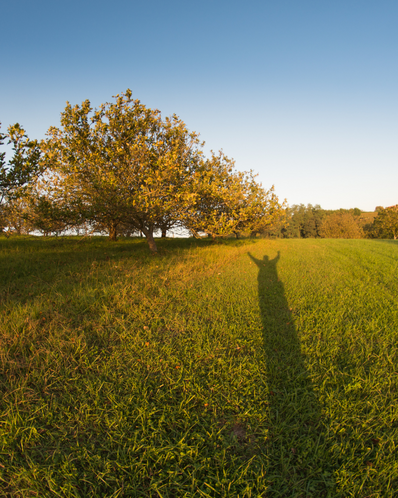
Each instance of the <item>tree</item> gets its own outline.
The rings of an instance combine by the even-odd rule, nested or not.
[[[398,236],[398,209],[397,205],[392,207],[379,210],[377,215],[374,220],[373,225],[371,231],[373,237],[380,238],[392,239],[396,240]]]
[[[27,234],[35,228],[30,223],[28,219],[30,209],[29,202],[25,196],[14,199],[10,199],[2,204],[2,213],[3,217],[2,222],[2,230],[6,227],[8,228],[8,234],[13,232],[19,235],[23,234]]]
[[[186,213],[184,219],[184,225],[194,236],[199,237],[201,233],[212,237],[213,239],[233,233],[238,237],[241,232],[258,230],[274,219],[280,206],[272,188],[268,191],[264,190],[255,180],[252,172],[242,172],[234,170],[234,162],[221,151],[217,154],[211,152],[211,158],[202,160],[200,166],[195,173],[192,194],[194,201],[191,207]]]
[[[61,117],[61,128],[51,127],[48,132],[48,138],[43,144],[47,163],[58,178],[58,189],[55,195],[70,212],[77,212],[76,219],[84,219],[93,225],[105,226],[112,240],[116,239],[119,227],[132,227],[145,235],[151,251],[158,251],[153,236],[155,230],[169,220],[179,223],[187,210],[189,210],[195,197],[191,184],[201,156],[200,145],[197,133],[188,131],[184,123],[175,115],[162,121],[159,111],[147,108],[137,100],[133,100],[131,90],[115,97],[115,102],[102,104],[98,110],[92,110],[89,100],[73,107],[68,103]]]
[[[299,205],[293,205],[285,210],[286,219],[281,229],[283,236],[287,238],[313,238],[320,237],[320,228],[325,212],[318,204],[314,206],[309,203],[306,207],[303,203]]]
[[[240,178],[233,174],[234,162],[220,151],[217,156],[212,150],[210,159],[202,159],[198,169],[195,173],[191,187],[193,202],[190,209],[185,213],[184,220],[184,226],[196,237],[200,237],[201,232],[213,238],[231,233],[235,228],[237,221],[233,211],[234,205],[239,202],[238,198],[241,194],[240,187]]]
[[[30,227],[41,232],[45,236],[55,233],[57,235],[71,227],[65,220],[65,211],[64,211],[54,203],[44,196],[37,197],[29,197],[29,206],[24,217]]]
[[[3,231],[6,226],[11,230],[10,220],[10,216],[13,211],[13,221],[18,227],[15,231],[22,230],[22,218],[15,211],[16,201],[26,194],[28,189],[32,184],[34,180],[40,172],[40,161],[41,153],[40,148],[36,140],[29,140],[24,129],[17,123],[8,127],[7,134],[0,133],[0,147],[8,139],[7,143],[13,145],[13,155],[10,161],[6,162],[6,152],[0,152],[0,230]]]
[[[362,238],[364,235],[361,227],[358,222],[358,218],[349,213],[334,213],[325,217],[320,228],[320,233],[323,238],[334,238],[355,239]]]
[[[285,202],[280,204],[279,200],[274,191],[274,185],[269,190],[265,190],[262,185],[256,182],[251,171],[246,176],[244,183],[245,198],[245,202],[242,208],[241,219],[237,227],[244,231],[250,231],[251,237],[255,237],[258,233],[264,234],[273,232],[277,226],[283,226],[285,215]]]
[[[41,151],[37,141],[29,139],[24,129],[17,123],[8,127],[8,134],[4,134],[0,133],[0,145],[3,145],[5,140],[8,138],[8,144],[13,144],[13,156],[10,161],[6,164],[6,152],[0,153],[0,204],[7,198],[14,197],[23,193],[23,188],[29,185],[35,175],[39,173],[40,169],[39,165],[40,163]]]
[[[320,236],[320,229],[324,213],[319,205],[314,205],[308,204],[306,208],[304,213],[302,226],[300,228],[300,233],[301,237],[306,238],[315,238]]]
[[[261,228],[260,233],[262,237],[275,239],[276,238],[289,238],[289,231],[288,208],[283,204],[282,204],[271,224],[268,225]]]

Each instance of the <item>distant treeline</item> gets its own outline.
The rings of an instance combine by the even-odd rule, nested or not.
[[[344,238],[348,239],[371,238],[396,239],[398,235],[398,205],[385,208],[377,206],[374,212],[363,212],[359,208],[331,210],[322,209],[320,205],[300,204],[286,208],[283,217],[273,226],[262,231],[261,235],[270,238]]]

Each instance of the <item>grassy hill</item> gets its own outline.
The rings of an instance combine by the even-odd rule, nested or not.
[[[398,320],[397,295],[398,242],[377,240],[230,240],[215,245],[207,241],[177,240],[160,241],[160,256],[149,256],[144,241],[124,239],[113,244],[104,239],[78,239],[0,238],[0,411],[0,496],[40,497],[259,497],[321,497],[396,496],[398,492],[398,463],[395,452],[398,439]]]

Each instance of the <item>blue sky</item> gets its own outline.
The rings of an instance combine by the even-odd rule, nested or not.
[[[66,101],[75,104],[89,98],[95,107],[129,88],[147,107],[158,108],[165,115],[176,113],[206,141],[206,151],[223,149],[228,156],[234,158],[238,169],[256,171],[264,187],[275,185],[276,193],[291,204],[310,203],[329,209],[358,207],[372,212],[377,205],[388,206],[398,202],[398,1],[339,0],[207,1],[97,1],[22,0],[17,2],[2,2],[0,29],[1,48],[0,117],[3,132],[10,123],[20,122],[32,138],[44,138],[48,126],[57,125]]]

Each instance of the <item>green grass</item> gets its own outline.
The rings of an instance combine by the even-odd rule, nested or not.
[[[143,241],[126,239],[114,243],[98,238],[80,241],[76,239],[0,238],[0,496],[19,497],[354,497],[392,497],[398,495],[398,364],[398,279],[398,243],[392,241],[352,240],[258,240],[228,241],[214,245],[207,241],[177,240],[160,241],[160,255],[151,257]]]

